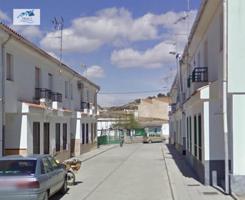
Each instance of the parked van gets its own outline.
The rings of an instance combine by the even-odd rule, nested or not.
[[[146,133],[143,137],[143,143],[147,143],[158,142],[162,142],[164,139],[162,135],[163,134],[155,133]]]

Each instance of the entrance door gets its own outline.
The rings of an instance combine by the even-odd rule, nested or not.
[[[40,123],[38,122],[33,122],[33,154],[40,154]]]
[[[50,153],[49,149],[50,139],[50,133],[49,135],[50,130],[49,123],[44,123],[44,154],[48,154]]]

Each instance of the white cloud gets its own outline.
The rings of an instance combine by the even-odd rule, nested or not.
[[[23,26],[14,25],[10,26],[10,27],[20,34],[23,35],[26,39],[30,40],[42,38],[43,34],[39,27],[40,26]]]
[[[83,75],[88,77],[89,78],[103,78],[105,75],[104,70],[101,66],[95,65],[94,65],[90,67],[86,70],[87,71],[83,73]]]
[[[162,15],[158,15],[148,14],[144,16],[146,22],[151,22],[156,25],[160,25],[164,28],[167,33],[165,33],[165,41],[161,42],[152,48],[149,48],[144,51],[139,51],[135,49],[129,48],[114,50],[111,55],[111,62],[115,65],[122,68],[138,67],[151,68],[156,68],[161,67],[170,63],[173,63],[174,57],[168,53],[171,51],[174,51],[180,53],[183,51],[184,46],[187,41],[187,37],[191,26],[194,20],[197,11],[191,11],[188,15],[184,12],[174,13],[176,12],[168,12]]]
[[[173,26],[174,22],[180,17],[186,14],[183,12],[176,13],[174,12],[163,13],[162,15],[157,15],[150,13],[148,13],[138,18],[133,18],[132,14],[127,10],[123,8],[109,8],[97,12],[94,16],[90,16],[80,17],[73,20],[71,26],[63,30],[63,43],[64,50],[68,51],[85,52],[90,52],[95,50],[106,44],[111,44],[115,46],[128,44],[129,43],[139,41],[159,39],[163,37],[160,30],[163,29],[168,30],[178,29]],[[56,31],[47,34],[41,41],[41,46],[46,49],[53,50],[57,50],[59,47],[59,40],[55,39],[60,33]],[[180,24],[184,22],[180,22]]]
[[[113,64],[123,68],[136,67],[153,68],[157,68],[169,63],[173,62],[173,56],[168,53],[173,49],[173,45],[163,42],[162,42],[152,48],[147,50],[143,52],[138,51],[131,48],[119,50],[114,50],[112,53],[111,57],[111,61]]]
[[[9,16],[4,12],[1,10],[0,11],[0,21],[4,21],[8,22],[11,21]]]

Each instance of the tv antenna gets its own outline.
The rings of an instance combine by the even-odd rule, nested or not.
[[[55,16],[53,20],[52,21],[53,26],[54,24],[54,29],[58,31],[60,31],[60,36],[58,36],[56,37],[60,39],[60,66],[62,62],[63,45],[63,31],[64,21],[63,17],[60,17],[60,19],[57,19]]]

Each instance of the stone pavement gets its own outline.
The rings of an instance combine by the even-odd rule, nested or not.
[[[214,188],[210,186],[206,186],[199,182],[194,173],[192,169],[187,163],[185,159],[172,145],[164,144],[162,148],[164,158],[169,178],[170,185],[172,192],[174,200],[228,200],[232,200],[232,197],[224,194]]]

